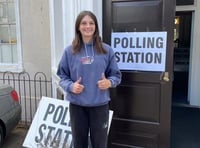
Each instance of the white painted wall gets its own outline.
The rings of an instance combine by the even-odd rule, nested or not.
[[[30,73],[31,74],[39,71],[43,72],[49,77],[47,78],[51,77],[51,56],[50,35],[50,31],[49,10],[49,0],[20,0],[20,17],[21,31],[22,53],[22,57],[23,66],[25,71]]]
[[[200,21],[200,1],[196,1],[195,5],[194,18],[192,34],[192,50],[190,58],[190,67],[189,84],[189,93],[188,97],[191,105],[199,106],[200,108],[200,65],[199,67],[200,59],[200,31],[199,27]]]

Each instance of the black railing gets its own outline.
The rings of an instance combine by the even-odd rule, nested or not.
[[[26,72],[19,73],[5,72],[1,75],[3,77],[1,78],[0,76],[0,83],[8,84],[10,85],[18,92],[19,98],[20,103],[22,107],[22,110],[21,123],[23,123],[26,125],[30,125],[31,121],[32,123],[33,118],[38,106],[38,104],[42,96],[51,97],[52,97],[52,80],[51,78],[48,80],[45,73],[41,72],[38,72],[34,74],[33,78],[31,78],[30,74]]]

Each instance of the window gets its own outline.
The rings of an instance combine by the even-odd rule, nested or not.
[[[0,0],[0,71],[20,71],[22,66],[20,65],[21,61],[21,48],[20,39],[19,20],[19,15],[18,4],[18,0]]]

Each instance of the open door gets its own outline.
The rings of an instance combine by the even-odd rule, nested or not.
[[[178,106],[189,106],[190,104],[190,100],[188,100],[188,96],[189,72],[190,59],[191,47],[191,39],[192,19],[192,11],[182,11],[176,12],[175,22],[174,33],[175,33],[174,40],[174,79],[173,84],[172,99],[173,105]]]
[[[166,62],[165,66],[165,70],[160,72],[156,71],[122,70],[122,83],[116,88],[111,90],[111,98],[110,107],[114,112],[114,114],[110,130],[108,147],[113,148],[170,148],[170,134],[171,112],[172,80],[173,82],[173,43],[175,11],[175,0],[103,0],[103,41],[111,44],[111,32],[160,32],[164,31],[167,32]]]

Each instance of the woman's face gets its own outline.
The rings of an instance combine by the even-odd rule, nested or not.
[[[92,38],[95,31],[95,23],[91,17],[87,15],[86,16],[85,15],[81,21],[79,28],[80,33],[81,31],[82,38],[84,42],[89,42]]]

